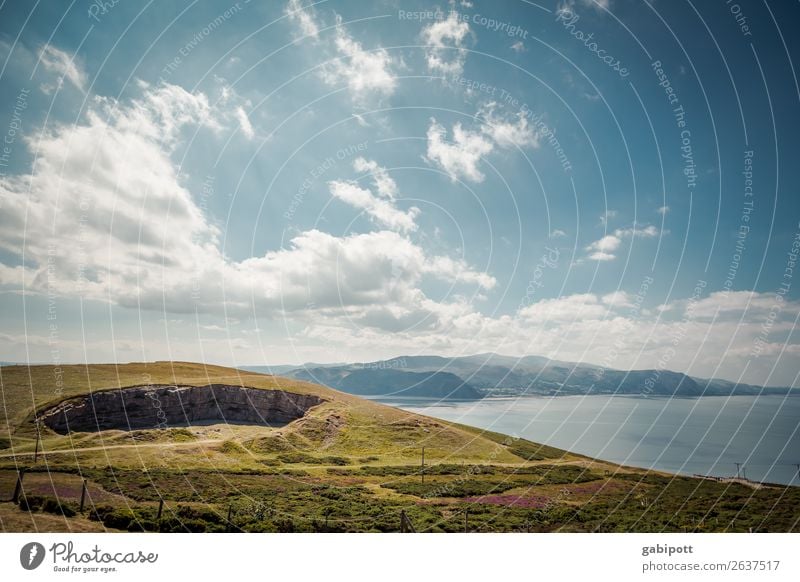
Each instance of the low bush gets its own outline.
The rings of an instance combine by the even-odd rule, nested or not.
[[[58,515],[62,515],[65,517],[73,517],[78,514],[73,504],[59,501],[58,499],[48,497],[44,499],[42,506],[42,511]]]
[[[22,495],[19,499],[19,506],[20,510],[25,511],[34,512],[40,510],[44,502],[44,497],[39,495]]]

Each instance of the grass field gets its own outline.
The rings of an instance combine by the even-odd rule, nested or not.
[[[0,371],[3,413],[0,423],[0,526],[5,531],[400,531],[400,513],[405,513],[417,531],[592,531],[797,531],[800,527],[800,488],[778,486],[752,487],[742,483],[728,483],[668,475],[615,465],[518,439],[413,414],[316,385],[214,366],[175,362],[121,365],[2,367]],[[195,385],[219,383],[314,394],[326,400],[298,420],[281,427],[214,424],[175,428],[59,435],[43,428],[39,455],[34,463],[36,443],[35,413],[67,398],[95,391],[152,383]],[[20,467],[26,469],[20,505],[10,504]],[[78,505],[86,482],[83,513]],[[421,467],[422,447],[425,451],[425,469]]]

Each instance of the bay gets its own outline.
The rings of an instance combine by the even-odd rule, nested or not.
[[[689,475],[695,474],[722,477],[736,476],[739,462],[739,475],[755,481],[799,485],[797,464],[800,460],[800,396],[777,395],[685,398],[655,398],[592,395],[588,396],[489,398],[478,401],[445,401],[415,398],[376,398],[382,402],[414,412],[519,437],[620,464]]]

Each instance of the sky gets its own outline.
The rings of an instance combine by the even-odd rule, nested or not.
[[[320,1],[0,3],[0,360],[45,363],[187,360],[234,365],[369,361],[401,355],[533,354],[624,369],[659,368],[750,383],[797,386],[800,369],[800,274],[794,270],[800,243],[800,93],[795,66],[800,40],[788,26],[800,16],[798,3],[600,0],[475,2]]]

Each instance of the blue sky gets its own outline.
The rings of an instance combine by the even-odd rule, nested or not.
[[[70,6],[5,2],[0,8],[0,84],[5,152],[1,163],[0,283],[2,360],[45,362],[181,359],[236,364],[369,360],[404,354],[530,353],[624,368],[664,367],[707,377],[786,385],[795,383],[800,345],[795,329],[800,304],[791,256],[800,227],[798,140],[800,94],[793,66],[798,41],[786,25],[799,17],[794,3],[590,2],[242,2],[74,3]]]

